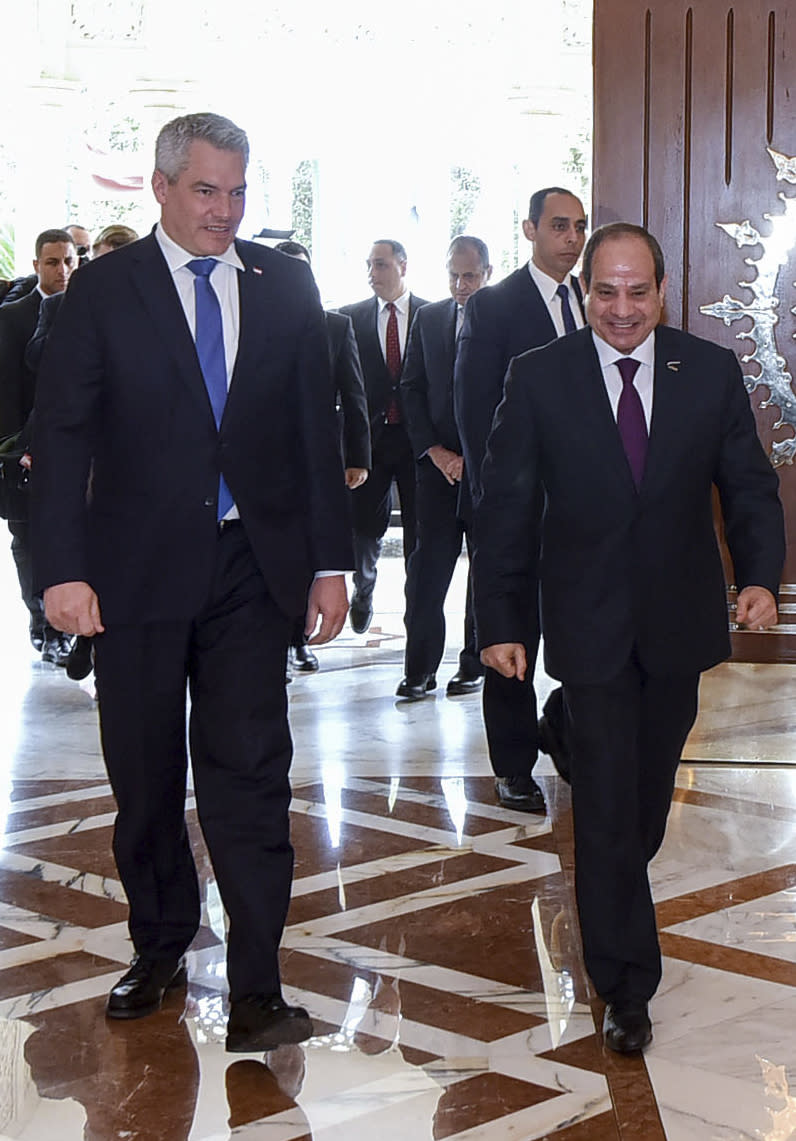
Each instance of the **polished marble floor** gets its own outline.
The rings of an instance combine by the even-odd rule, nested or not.
[[[321,673],[296,677],[288,691],[295,744],[293,822],[297,874],[282,959],[286,993],[311,1009],[317,1034],[307,1045],[249,1057],[225,1054],[224,916],[189,801],[188,810],[204,886],[205,922],[192,950],[188,991],[173,991],[159,1014],[127,1025],[103,1019],[104,995],[129,958],[124,901],[109,849],[114,806],[100,758],[91,682],[74,684],[31,652],[9,558],[0,554],[0,612],[4,634],[0,672],[0,1141],[117,1141],[422,1141],[430,1138],[463,1141],[785,1141],[796,1136],[796,678],[790,667],[722,665],[703,680],[701,715],[688,744],[664,847],[652,868],[666,968],[654,1005],[655,1039],[644,1058],[619,1058],[602,1048],[599,1009],[584,977],[573,910],[569,793],[545,757],[537,767],[550,810],[546,819],[503,811],[494,804],[477,697],[446,699],[443,688],[423,704],[403,705],[393,698],[402,662],[401,561],[384,560],[372,630],[320,650]],[[464,584],[460,567],[449,604],[450,643],[440,681],[454,672]]]

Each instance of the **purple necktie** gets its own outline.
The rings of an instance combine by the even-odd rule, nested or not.
[[[623,358],[615,362],[624,383],[617,410],[617,424],[636,487],[640,486],[643,475],[648,445],[648,432],[641,398],[633,383],[634,376],[641,362],[632,358]]]

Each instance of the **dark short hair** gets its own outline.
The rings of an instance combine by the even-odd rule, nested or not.
[[[44,245],[50,243],[65,243],[75,246],[75,241],[71,234],[64,229],[54,229],[56,228],[43,231],[37,236],[35,244],[35,256],[37,260],[40,256]]]
[[[275,244],[274,249],[294,258],[305,257],[311,263],[311,256],[308,249],[301,243],[294,240],[284,240]]]
[[[485,242],[479,238],[468,235],[459,235],[452,240],[447,253],[447,259],[463,250],[470,249],[475,251],[480,261],[481,269],[485,272],[490,266],[488,248]]]
[[[175,183],[189,162],[189,150],[194,141],[205,141],[217,149],[241,153],[244,168],[248,165],[249,147],[246,133],[229,119],[214,113],[206,112],[181,116],[170,121],[162,127],[157,137],[155,152],[155,168],[165,176],[169,183]]]
[[[562,194],[580,200],[578,195],[567,189],[557,186],[551,186],[536,191],[530,198],[528,218],[534,226],[538,225],[540,219],[544,209],[544,204],[547,197],[552,194]]]
[[[654,262],[656,284],[659,288],[665,274],[664,255],[656,238],[645,227],[627,222],[616,222],[604,225],[594,230],[585,246],[582,264],[582,273],[587,291],[590,286],[593,259],[597,250],[604,242],[628,236],[639,238],[648,246]]]
[[[402,243],[396,240],[383,238],[374,240],[373,245],[380,244],[384,244],[390,246],[395,257],[400,261],[407,262],[407,256],[406,250]]]

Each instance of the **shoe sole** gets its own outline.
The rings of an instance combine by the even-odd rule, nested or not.
[[[169,991],[184,986],[187,982],[187,970],[182,967],[164,989],[164,994],[160,1000],[144,1007],[130,1008],[111,1008],[110,1001],[106,1007],[106,1017],[115,1020],[132,1020],[145,1017],[159,1010],[166,995]]]
[[[226,1040],[226,1051],[236,1053],[248,1053],[265,1051],[276,1048],[281,1045],[295,1044],[308,1040],[315,1032],[310,1018],[290,1018],[258,1031],[244,1032],[244,1031],[228,1034]]]

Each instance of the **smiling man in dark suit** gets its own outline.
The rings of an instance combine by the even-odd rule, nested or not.
[[[416,532],[415,509],[415,462],[404,419],[400,384],[408,336],[415,313],[427,302],[411,293],[406,286],[407,254],[402,244],[392,238],[374,242],[367,259],[368,280],[374,294],[371,299],[340,307],[340,312],[351,318],[356,336],[368,404],[371,430],[372,465],[368,481],[352,491],[355,560],[354,591],[351,601],[350,621],[355,633],[364,633],[370,625],[373,611],[372,599],[382,541],[390,521],[393,481],[397,484],[400,502],[404,557],[407,562],[415,546]]]
[[[445,648],[444,602],[461,548],[465,528],[457,507],[463,473],[462,451],[453,411],[453,370],[457,343],[467,303],[488,281],[492,271],[487,246],[479,238],[463,235],[455,238],[448,249],[447,266],[451,298],[421,307],[411,328],[401,386],[407,427],[417,461],[417,543],[407,566],[405,627],[407,632],[405,674],[397,689],[397,696],[412,701],[424,699],[436,686],[436,672]],[[451,696],[477,692],[482,686],[483,668],[477,654],[468,577],[463,644],[457,672],[449,679],[446,692]]]
[[[730,655],[725,583],[712,518],[712,488],[717,487],[738,590],[737,621],[757,629],[773,625],[785,544],[777,477],[761,446],[735,354],[659,323],[665,288],[663,256],[656,240],[643,228],[618,222],[595,231],[582,260],[589,328],[513,360],[483,467],[483,496],[476,510],[474,572],[476,616],[483,661],[507,679],[526,676],[536,645],[526,646],[528,587],[539,579],[546,669],[563,684],[571,757],[577,900],[586,966],[598,994],[606,1001],[604,1032],[607,1046],[621,1053],[641,1050],[652,1038],[647,1005],[661,978],[661,958],[647,866],[661,845],[681,751],[696,716],[699,674]]]
[[[34,494],[34,565],[50,621],[66,632],[94,637],[103,750],[117,804],[113,851],[130,906],[130,932],[136,955],[130,970],[111,990],[106,1012],[110,1018],[137,1018],[158,1009],[166,990],[185,981],[183,955],[200,925],[200,892],[184,819],[187,754],[185,723],[186,689],[191,693],[190,750],[199,817],[229,922],[228,971],[231,1003],[226,1048],[235,1051],[261,1050],[307,1038],[313,1030],[307,1011],[283,1002],[277,952],[289,901],[292,867],[288,820],[290,744],[284,664],[291,625],[304,612],[318,642],[338,634],[347,613],[344,573],[353,564],[346,495],[338,444],[323,312],[309,268],[268,248],[234,239],[244,211],[248,143],[243,130],[216,114],[176,118],[159,132],[152,186],[162,214],[153,234],[83,268],[67,294],[42,358],[36,407]]]
[[[466,522],[481,493],[480,472],[493,415],[502,397],[506,369],[513,356],[545,344],[584,325],[580,288],[572,274],[585,242],[586,218],[581,200],[560,187],[547,187],[531,195],[528,219],[523,221],[523,234],[534,245],[531,260],[495,286],[480,291],[467,305],[456,361],[454,391],[456,417],[464,453],[466,480],[462,490],[461,511]],[[550,694],[538,728],[533,676],[535,652],[531,652],[531,666],[525,680],[507,679],[487,668],[483,696],[483,711],[490,761],[494,772],[497,799],[504,807],[531,812],[545,812],[544,796],[531,774],[537,758],[538,743],[551,754],[562,775],[566,775],[560,689]],[[527,644],[538,638],[538,617],[534,603],[529,606]]]

